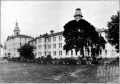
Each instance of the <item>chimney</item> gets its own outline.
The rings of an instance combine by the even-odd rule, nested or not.
[[[52,30],[49,32],[52,34],[55,32]]]

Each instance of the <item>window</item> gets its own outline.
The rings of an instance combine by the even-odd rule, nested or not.
[[[53,37],[53,41],[56,41],[56,37]]]
[[[53,43],[53,47],[54,49],[54,45]]]
[[[35,39],[35,44],[36,46],[37,42]]]
[[[35,45],[35,41],[33,41],[33,45]]]
[[[45,57],[47,53],[45,51]]]
[[[107,56],[107,50],[105,48],[105,53]]]
[[[45,44],[45,48],[46,50],[46,46]]]
[[[38,52],[38,55],[41,56],[42,54],[42,52]]]
[[[48,54],[51,55],[51,52],[49,50]]]
[[[38,40],[38,43],[41,43],[42,41],[42,39],[40,37]]]
[[[18,37],[18,33],[17,31],[17,35]]]
[[[76,50],[76,54],[77,56],[77,52]]]
[[[32,42],[30,42],[30,45],[32,45]]]
[[[51,45],[48,45],[48,49],[52,48],[51,47]]]
[[[62,52],[61,50],[61,54],[62,56]]]
[[[53,51],[53,55],[56,55],[56,51]]]
[[[61,41],[62,40],[62,36],[59,36],[59,41]]]
[[[38,49],[42,49],[42,45],[38,45]]]
[[[47,38],[45,38],[45,43],[47,40]]]
[[[51,42],[51,38],[48,38],[48,42]]]
[[[59,55],[62,55],[62,51],[59,51]]]
[[[59,50],[59,54],[60,56],[60,52]]]
[[[60,47],[60,42],[59,44],[59,49]]]
[[[35,56],[37,56],[37,52],[35,52]]]
[[[15,46],[16,46],[15,42],[14,45]]]
[[[55,47],[56,49],[56,45],[55,43]]]
[[[53,44],[53,48],[56,48],[56,44]]]
[[[62,48],[62,43],[59,43],[59,48]]]
[[[59,42],[60,40],[60,35],[59,37]]]
[[[71,55],[73,55],[73,50],[71,50]]]

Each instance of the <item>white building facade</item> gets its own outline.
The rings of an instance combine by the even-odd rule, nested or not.
[[[66,50],[63,50],[63,48],[65,44],[65,38],[63,36],[63,31],[61,32],[54,33],[53,29],[52,31],[51,29],[50,34],[47,34],[47,33],[43,35],[41,35],[35,39],[30,41],[29,42],[30,45],[32,45],[36,46],[36,50],[34,51],[36,59],[37,58],[42,56],[46,57],[47,55],[51,55],[53,59],[54,58],[64,58],[77,57],[81,56],[81,55],[80,51],[76,52],[74,49],[69,51],[70,52],[66,52]],[[116,49],[107,42],[105,45],[105,49],[103,51],[103,48],[101,54],[98,55],[101,57],[114,57],[115,55],[116,53],[117,55]],[[105,37],[105,29],[104,29],[97,30],[98,33],[102,35],[105,39],[107,41]],[[85,48],[84,50],[85,56],[91,56],[91,48],[88,54],[88,52]]]
[[[8,36],[4,44],[4,52],[3,50],[4,54],[4,57],[19,57],[20,56],[18,51],[18,47],[19,48],[23,45],[27,43],[29,43],[27,42],[31,40],[34,38],[26,35],[24,35],[20,34],[20,30],[18,26],[18,23],[16,22],[14,30],[14,35],[10,36]]]
[[[100,35],[101,33],[102,38],[103,36],[106,42],[104,51],[103,49],[102,52],[103,53],[99,56],[103,57],[107,57],[110,58],[108,57],[112,58],[116,57],[117,51],[115,48],[115,46],[112,46],[108,41],[106,37],[107,35],[106,34],[106,30],[104,29],[98,29],[97,31]]]
[[[36,58],[43,56],[46,57],[47,55],[51,55],[53,59],[54,58],[64,58],[67,57],[65,58],[69,57],[67,58],[71,57],[71,54],[75,56],[78,56],[79,54],[79,53],[76,55],[73,54],[75,53],[74,50],[72,50],[66,53],[66,52],[67,51],[63,50],[63,46],[65,45],[64,39],[65,41],[65,39],[62,34],[64,33],[62,32],[60,32],[54,33],[53,29],[52,31],[51,29],[50,34],[47,34],[47,33],[43,35],[41,35],[34,40],[30,41],[29,40],[30,45],[34,45],[32,44],[37,43],[35,44],[36,48],[36,51],[35,49],[36,55],[35,53]]]

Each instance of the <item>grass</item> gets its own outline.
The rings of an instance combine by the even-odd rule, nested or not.
[[[118,77],[119,76],[115,76],[111,78],[110,76],[97,76],[97,71],[98,67],[103,66],[101,65],[55,65],[47,64],[49,65],[43,64],[26,63],[16,62],[2,62],[0,63],[1,67],[0,71],[1,77],[1,83],[105,83],[113,81],[117,79]],[[118,64],[115,64],[111,66],[118,66]],[[118,81],[119,80],[115,81],[118,82]],[[69,75],[72,74],[74,75]],[[75,75],[77,76],[74,76]]]

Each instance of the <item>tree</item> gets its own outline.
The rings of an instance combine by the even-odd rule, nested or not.
[[[108,42],[115,46],[116,49],[119,49],[119,12],[118,10],[117,15],[112,15],[111,20],[112,21],[108,22],[107,26],[108,26],[107,36]]]
[[[31,44],[26,44],[22,46],[18,49],[19,54],[20,52],[20,57],[22,57],[28,59],[33,59],[34,58],[34,54],[33,51],[35,48],[36,47],[29,45]]]
[[[98,40],[98,44],[96,44],[96,54],[97,56],[102,53],[100,52],[102,51],[101,48],[104,49],[105,49],[105,46],[106,42],[102,36],[101,37],[101,33]]]
[[[3,46],[4,45],[0,44],[0,47],[3,48]]]
[[[86,50],[89,46],[93,48],[93,46],[97,46],[98,45],[102,47],[104,49],[105,42],[103,43],[99,43],[102,41],[100,40],[105,41],[103,37],[101,36],[99,36],[99,35],[95,29],[95,27],[87,21],[81,18],[80,20],[75,20],[69,21],[69,22],[65,24],[64,29],[63,35],[65,38],[66,45],[65,43],[64,47],[64,51],[65,49],[67,53],[69,50],[75,49],[76,52],[80,50],[80,51],[82,55],[83,58],[84,56],[84,48],[86,48]],[[76,15],[78,16],[77,18],[81,16],[81,15]],[[81,10],[79,9],[75,9],[79,11]],[[80,13],[78,12],[76,12],[76,14]]]
[[[45,57],[47,63],[48,61],[49,63],[53,60],[52,59],[51,55],[47,55],[46,59]]]

